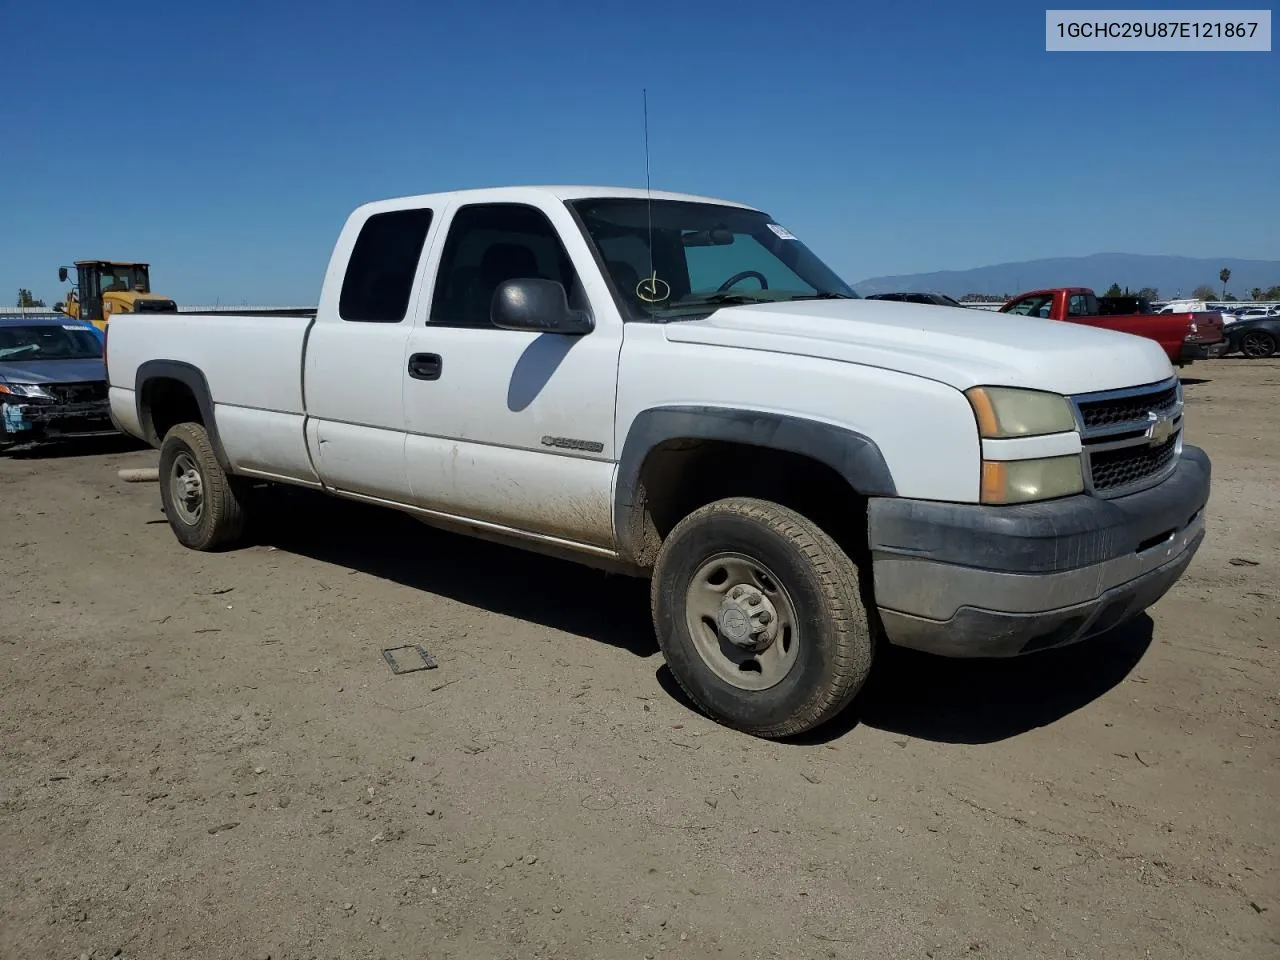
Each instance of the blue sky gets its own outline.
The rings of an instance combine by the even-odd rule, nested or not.
[[[469,186],[548,182],[644,185],[641,87],[649,89],[653,186],[743,200],[767,209],[848,279],[1104,251],[1280,259],[1280,54],[1049,54],[1044,51],[1044,5],[1025,3],[650,2],[646,4],[473,2],[152,3],[0,2],[0,303],[11,303],[21,285],[52,302],[62,296],[55,268],[80,257],[137,258],[153,263],[153,287],[184,302],[314,303],[333,237],[352,207],[368,199]]]

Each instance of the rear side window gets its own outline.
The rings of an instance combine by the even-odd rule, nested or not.
[[[425,239],[432,217],[431,209],[419,208],[374,214],[363,224],[347,266],[340,297],[339,314],[346,321],[385,323],[398,323],[404,318]]]

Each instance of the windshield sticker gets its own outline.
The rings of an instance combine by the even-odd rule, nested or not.
[[[768,223],[767,228],[782,240],[796,240],[795,236],[783,227],[775,223]]]
[[[62,324],[62,329],[70,331],[82,331],[87,329],[87,325],[79,324]]]
[[[650,303],[658,303],[666,301],[670,296],[670,285],[655,275],[642,279],[637,285],[635,289],[636,296],[642,301]]]

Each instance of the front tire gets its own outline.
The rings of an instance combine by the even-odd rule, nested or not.
[[[179,423],[169,430],[161,447],[159,473],[162,504],[173,533],[184,546],[198,551],[212,551],[232,544],[242,536],[246,521],[247,488],[241,479],[227,474],[219,463],[206,429],[198,423]]]
[[[665,539],[657,559],[650,593],[657,639],[673,676],[696,705],[716,721],[766,739],[791,736],[816,728],[841,712],[863,686],[872,665],[874,640],[861,599],[858,567],[821,528],[795,511],[758,499],[730,498],[707,505],[684,518]]]
[[[1241,342],[1241,352],[1247,357],[1256,359],[1269,358],[1277,352],[1277,341],[1276,337],[1264,330],[1247,331],[1243,336]]]

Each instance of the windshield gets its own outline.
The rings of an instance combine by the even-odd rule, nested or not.
[[[47,324],[24,326],[0,326],[0,361],[13,360],[49,360],[98,359],[102,357],[101,342],[95,332],[83,326]]]
[[[101,269],[100,279],[102,292],[124,292],[135,291],[145,293],[149,292],[149,280],[147,268],[143,266],[103,265]]]
[[[628,319],[665,321],[703,316],[723,305],[828,298],[854,298],[857,294],[791,234],[760,211],[690,201],[602,198],[571,202],[605,267]]]

